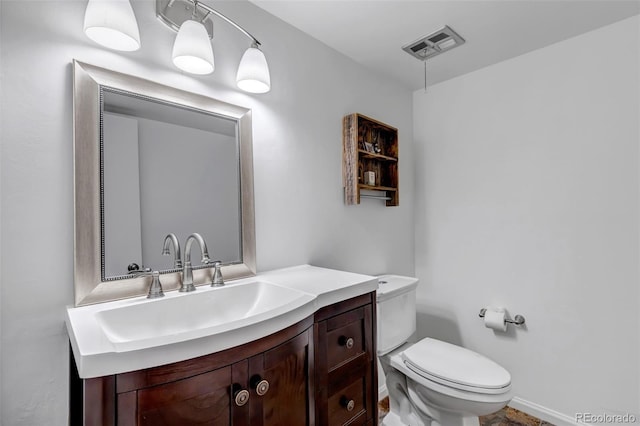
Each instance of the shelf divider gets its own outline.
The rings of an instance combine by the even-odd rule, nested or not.
[[[365,157],[388,161],[397,162],[398,160],[397,158],[383,155],[382,154],[372,153],[365,150],[359,149],[358,150],[358,151],[361,155]]]

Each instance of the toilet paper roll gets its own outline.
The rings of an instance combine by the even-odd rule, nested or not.
[[[504,332],[507,328],[507,324],[505,321],[505,312],[503,309],[495,308],[487,308],[485,313],[484,320],[485,327],[495,330]]]

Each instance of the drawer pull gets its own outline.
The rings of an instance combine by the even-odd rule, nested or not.
[[[241,386],[237,384],[234,384],[233,387],[234,390],[233,395],[235,403],[238,406],[242,406],[246,404],[248,402],[250,394],[249,393],[246,389],[241,389]]]
[[[354,339],[350,337],[348,338],[345,336],[340,336],[339,340],[339,344],[342,346],[346,346],[347,349],[352,349],[354,345]]]
[[[342,396],[340,400],[340,404],[350,412],[355,408],[355,401],[352,399],[348,399],[347,397],[343,396]]]
[[[268,381],[264,379],[263,379],[258,375],[256,375],[251,378],[251,385],[259,396],[264,396],[268,391],[270,386]]]

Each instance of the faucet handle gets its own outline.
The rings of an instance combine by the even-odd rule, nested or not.
[[[216,287],[225,286],[221,270],[221,261],[214,261],[214,272],[211,285],[212,287]]]
[[[139,271],[130,271],[128,274],[134,277],[143,277],[150,276],[152,277],[152,281],[149,287],[147,298],[150,299],[164,297],[163,289],[159,277],[159,271],[152,271],[149,267]]]
[[[138,273],[136,272],[147,271],[151,271],[151,269],[149,268],[144,268],[141,270],[139,265],[137,263],[133,262],[127,266],[127,274]]]
[[[149,288],[147,298],[150,299],[164,297],[164,293],[159,277],[159,271],[152,271],[152,282]]]
[[[127,275],[129,275],[133,277],[145,276],[150,275],[151,271],[152,272],[151,268],[147,268],[139,269],[138,265],[136,264],[131,264],[127,273]],[[132,267],[132,265],[136,265],[133,268]]]

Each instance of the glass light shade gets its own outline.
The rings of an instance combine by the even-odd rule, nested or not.
[[[237,74],[237,86],[242,90],[253,93],[267,93],[270,89],[270,75],[268,65],[264,54],[256,47],[252,46],[246,50],[242,57]]]
[[[172,56],[174,64],[182,70],[189,73],[202,75],[212,73],[215,67],[212,46],[206,28],[201,23],[191,20],[186,20],[181,26],[174,43]]]
[[[89,0],[85,13],[84,28],[85,33],[90,39],[99,44],[108,48],[123,51],[134,51],[140,49],[140,38],[138,25],[131,5],[129,0]]]

